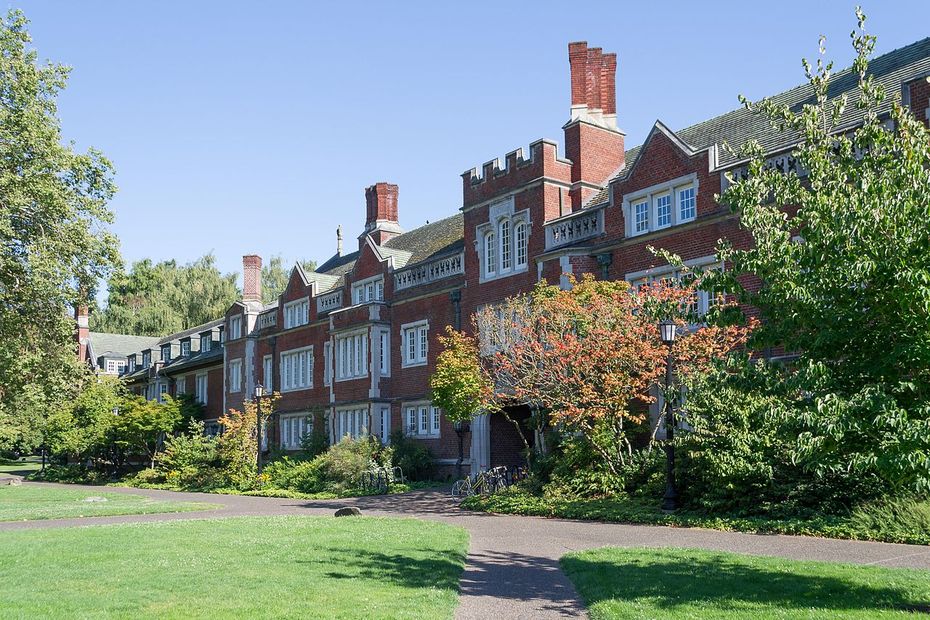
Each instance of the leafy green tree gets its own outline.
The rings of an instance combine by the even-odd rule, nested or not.
[[[49,451],[53,454],[78,463],[88,459],[100,459],[105,457],[116,413],[123,406],[128,394],[120,380],[114,377],[106,376],[95,377],[88,372],[84,377],[83,387],[74,400],[50,415],[45,428],[46,440]]]
[[[73,387],[80,377],[73,346],[73,323],[68,317],[71,306],[88,303],[99,279],[107,276],[118,260],[117,240],[107,229],[114,216],[106,207],[115,190],[110,162],[94,148],[80,154],[62,138],[57,111],[57,96],[66,85],[69,68],[53,63],[39,64],[27,27],[28,21],[19,10],[11,10],[0,22],[0,248],[0,448],[32,449],[39,444],[47,412],[56,410],[73,395]]]
[[[216,266],[215,256],[208,254],[188,264],[179,265],[173,260],[154,263],[149,259],[135,262],[128,274],[121,271],[113,274],[108,283],[108,300],[105,310],[91,316],[91,329],[103,332],[158,336],[183,330],[221,317],[240,296],[236,285],[237,273],[222,275]]]
[[[744,104],[799,140],[794,152],[801,175],[766,166],[763,147],[750,141],[742,152],[750,158],[747,177],[734,181],[720,199],[734,209],[753,241],[751,249],[740,250],[723,243],[719,256],[732,266],[726,273],[708,277],[710,287],[735,293],[742,303],[757,308],[763,320],[751,343],[757,347],[777,347],[800,356],[784,380],[794,382],[792,406],[802,423],[794,457],[821,475],[878,476],[890,492],[930,492],[930,228],[926,225],[930,200],[930,132],[897,100],[881,107],[887,96],[868,69],[876,38],[864,33],[865,16],[858,9],[859,27],[851,36],[857,56],[849,76],[858,79],[861,95],[856,101],[828,97],[833,63],[804,64],[813,94],[811,102],[796,110],[772,100]],[[864,122],[853,131],[839,124],[848,105],[855,105]],[[748,281],[760,284],[757,289],[745,286]]]
[[[290,276],[291,268],[285,268],[283,258],[279,255],[271,257],[269,261],[263,265],[261,277],[262,281],[262,291],[263,301],[266,303],[276,300],[286,287]],[[301,264],[305,271],[314,271],[316,268],[316,262],[311,260],[302,260]]]
[[[177,430],[183,421],[180,402],[165,395],[165,403],[148,400],[142,397],[130,395],[123,399],[122,404],[111,427],[111,440],[114,445],[122,449],[125,454],[145,456],[153,469],[167,435]]]

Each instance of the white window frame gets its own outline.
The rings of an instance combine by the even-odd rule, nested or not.
[[[208,404],[208,395],[209,389],[208,372],[196,373],[195,380],[195,397],[201,404],[206,405]]]
[[[355,282],[352,286],[352,299],[355,305],[383,301],[384,297],[384,280],[383,275],[378,275]]]
[[[270,392],[274,392],[273,379],[273,355],[263,355],[262,366],[263,371],[262,374],[262,384],[266,391]]]
[[[175,378],[175,395],[178,396],[182,395],[186,393],[186,375],[182,375]]]
[[[121,374],[125,367],[126,362],[121,360],[107,359],[105,362],[106,374]]]
[[[699,182],[696,172],[666,182],[641,189],[624,196],[622,207],[625,221],[626,236],[631,237],[640,235],[696,220],[697,204],[699,192]],[[667,225],[658,225],[657,199],[666,195],[671,197],[671,222]],[[694,194],[694,214],[688,217],[682,217],[681,208],[680,193],[691,189]],[[636,217],[638,207],[644,203],[648,204],[647,210],[649,221],[645,227],[639,227]]]
[[[692,221],[696,219],[697,203],[697,193],[695,185],[691,184],[676,188],[675,192],[677,209],[678,211],[679,223],[683,223]],[[690,204],[689,208],[690,214],[686,216],[683,209],[682,193],[691,192],[689,200]]]
[[[494,231],[490,231],[484,234],[484,273],[486,277],[494,276],[497,272],[497,249],[496,236]]]
[[[289,329],[305,325],[309,323],[309,297],[305,297],[284,304],[283,309],[283,313],[284,329]]]
[[[200,336],[200,353],[205,353],[211,351],[212,341],[212,334],[205,334]]]
[[[403,368],[421,366],[428,364],[429,352],[429,319],[424,319],[419,321],[403,324],[400,329],[401,354],[402,364]],[[411,343],[413,346],[413,355],[411,355]]]
[[[338,382],[368,377],[369,333],[367,327],[366,329],[337,334],[334,341],[335,353],[335,379]]]
[[[229,361],[229,392],[233,393],[242,392],[242,358],[237,358]]]
[[[379,373],[381,376],[388,377],[391,375],[390,337],[390,330],[386,328],[377,329],[379,340]]]
[[[234,340],[242,337],[242,315],[236,315],[229,318],[229,331],[227,340]]]
[[[674,205],[673,196],[669,191],[665,193],[658,194],[653,198],[654,214],[653,220],[655,223],[654,228],[655,230],[666,228],[672,225]],[[667,216],[667,220],[664,224],[660,222],[660,207],[663,202],[666,209]]]
[[[498,224],[498,251],[501,273],[508,272],[513,268],[513,239],[510,219],[502,219]]]
[[[630,285],[632,289],[638,291],[641,286],[664,280],[680,281],[682,274],[680,269],[671,265],[663,265],[663,266],[626,274],[625,279]],[[705,270],[722,270],[725,266],[713,254],[683,262],[686,267],[699,267]],[[708,291],[696,291],[697,298],[695,302],[697,316],[703,317],[716,302],[714,294]]]
[[[328,341],[324,343],[323,355],[324,357],[324,386],[329,386],[332,384],[333,370],[333,364],[332,343]]]
[[[159,382],[157,389],[157,402],[164,402],[164,396],[169,393],[169,387],[168,383],[164,382]]]
[[[289,450],[296,450],[301,449],[303,439],[312,432],[313,422],[313,416],[308,412],[301,412],[292,414],[281,414],[278,419],[279,425],[279,444],[282,449]]]
[[[528,225],[525,221],[519,220],[514,227],[515,264],[515,269],[518,270],[527,266],[528,260]]]
[[[187,340],[181,341],[180,346],[180,354],[182,357],[190,355],[191,351],[191,343],[189,339]]]
[[[354,439],[370,435],[371,424],[370,413],[370,407],[367,405],[357,405],[337,408],[334,417],[334,435],[337,442],[348,435]]]
[[[649,216],[650,206],[650,202],[648,199],[642,200],[642,199],[632,204],[633,220],[633,231],[636,236],[650,231],[650,220]]]
[[[531,232],[529,210],[516,211],[513,196],[492,204],[488,208],[488,220],[476,227],[476,246],[479,262],[479,282],[486,282],[528,271],[528,238]]]
[[[313,385],[313,374],[314,366],[313,345],[309,346],[282,351],[279,356],[280,393],[312,389]]]
[[[149,352],[143,352],[142,357],[142,367],[143,369],[148,368],[151,364],[151,353]]]
[[[410,437],[435,439],[440,437],[441,419],[441,411],[429,401],[404,402],[402,408],[405,434]]]
[[[163,345],[160,352],[161,360],[166,363],[172,359],[171,354],[171,345]]]

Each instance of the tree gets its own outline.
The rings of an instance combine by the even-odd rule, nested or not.
[[[745,106],[799,140],[793,152],[799,172],[783,172],[766,164],[762,146],[750,141],[741,152],[750,159],[746,178],[736,179],[721,197],[740,217],[754,244],[744,251],[722,243],[718,256],[733,267],[707,280],[711,286],[734,293],[742,304],[756,308],[763,322],[751,343],[756,347],[775,347],[798,354],[798,359],[783,376],[794,383],[793,411],[804,424],[794,457],[818,472],[858,476],[879,475],[888,489],[930,492],[930,228],[926,224],[930,199],[930,132],[897,100],[883,106],[886,96],[868,68],[876,37],[864,34],[865,17],[857,8],[858,28],[851,35],[857,58],[844,78],[858,79],[861,95],[853,104],[844,97],[829,99],[833,63],[804,64],[812,93],[811,102],[797,111],[769,99],[754,104],[741,97]],[[846,108],[854,104],[863,123],[856,130],[848,130]],[[758,288],[746,286],[750,279]]]
[[[464,425],[481,413],[486,412],[485,408],[490,401],[493,390],[479,363],[478,345],[474,338],[447,326],[445,336],[440,336],[439,340],[442,350],[438,355],[436,369],[430,379],[431,395],[432,403],[442,409],[447,419],[456,425],[459,453],[457,464],[457,477],[461,477],[461,468],[463,460],[463,443]]]
[[[231,409],[218,420],[224,431],[218,441],[218,453],[232,482],[242,488],[251,488],[256,482],[258,441],[257,436],[257,403],[253,400],[249,400],[244,403],[243,411]],[[262,425],[272,416],[279,394],[275,393],[262,399]]]
[[[287,285],[290,275],[290,270],[285,269],[283,259],[280,255],[272,257],[262,268],[261,281],[262,279],[262,295],[264,303],[269,303],[276,300],[285,289]],[[305,271],[310,272],[316,270],[316,262],[311,260],[301,260],[301,265]]]
[[[67,316],[71,307],[88,303],[99,279],[106,276],[118,262],[117,240],[107,229],[114,216],[106,207],[116,188],[112,179],[112,164],[98,151],[76,152],[71,144],[63,143],[57,111],[57,95],[65,88],[69,69],[54,63],[39,64],[27,28],[28,22],[22,12],[12,9],[0,23],[0,248],[0,448],[32,449],[40,443],[47,412],[56,410],[72,396],[80,377],[73,346],[73,323]]]
[[[490,405],[502,409],[512,403],[522,403],[548,412],[549,423],[583,435],[617,477],[633,451],[631,431],[641,429],[647,418],[648,404],[655,399],[650,393],[665,371],[667,353],[658,336],[658,318],[676,318],[683,335],[676,341],[672,354],[677,361],[676,372],[681,375],[700,371],[711,361],[744,344],[750,327],[688,327],[688,309],[694,288],[660,284],[632,291],[627,283],[598,281],[588,274],[579,281],[572,280],[569,291],[540,283],[530,296],[517,296],[498,306],[482,309],[476,316],[476,328],[481,340],[483,373],[494,386]]]
[[[122,382],[115,377],[105,376],[96,377],[88,371],[84,374],[80,391],[73,401],[63,406],[48,417],[45,429],[45,439],[50,453],[78,463],[87,459],[101,460],[107,456],[107,449],[114,420],[114,412],[119,411],[128,395]]]
[[[167,435],[179,429],[183,420],[180,403],[169,396],[164,396],[165,402],[150,401],[140,396],[129,395],[123,401],[112,426],[112,442],[127,454],[145,456],[151,468],[154,468]]]
[[[236,285],[237,273],[222,275],[215,265],[215,257],[210,253],[190,263],[180,266],[173,260],[156,263],[146,259],[134,263],[129,273],[119,271],[113,274],[108,283],[108,301],[104,311],[91,315],[91,328],[97,331],[138,335],[159,336],[184,330],[221,317],[240,296]]]

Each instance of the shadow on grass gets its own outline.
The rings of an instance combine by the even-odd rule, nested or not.
[[[712,608],[721,611],[744,612],[749,609],[797,611],[819,609],[833,612],[895,610],[930,613],[930,600],[920,598],[909,591],[907,582],[890,585],[877,585],[880,579],[857,576],[846,568],[824,564],[822,570],[814,564],[802,564],[796,570],[778,560],[768,562],[764,559],[719,555],[699,559],[687,552],[664,551],[650,557],[621,555],[617,560],[603,560],[582,556],[563,556],[561,563],[589,606],[608,600],[638,608],[650,606],[670,614],[680,607]]]
[[[371,550],[332,548],[332,552],[339,558],[338,569],[325,573],[327,577],[337,579],[365,579],[395,585],[400,587],[417,589],[434,588],[453,591],[457,591],[465,559],[465,553],[450,551],[443,552],[425,549],[412,551],[412,554],[396,553],[387,553]],[[298,560],[298,563],[305,563],[307,560]]]

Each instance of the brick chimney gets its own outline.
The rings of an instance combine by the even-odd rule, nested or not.
[[[261,278],[262,260],[260,256],[256,255],[245,255],[243,258],[243,301],[261,301]]]
[[[365,236],[371,236],[376,245],[381,245],[389,239],[398,235],[403,232],[398,223],[398,185],[380,182],[365,189],[366,203],[366,219],[365,230],[359,239],[360,249],[364,241]]]
[[[564,128],[566,157],[572,161],[572,187],[570,191],[572,209],[578,209],[588,197],[606,184],[612,174],[624,164],[624,134],[616,125],[616,78],[617,58],[615,53],[603,53],[602,48],[588,48],[587,42],[573,42],[568,45],[571,76],[571,118]]]
[[[89,342],[89,307],[85,304],[77,304],[74,309],[74,317],[76,325],[75,337],[77,341],[77,355],[80,362],[87,362],[88,356],[87,350]]]

